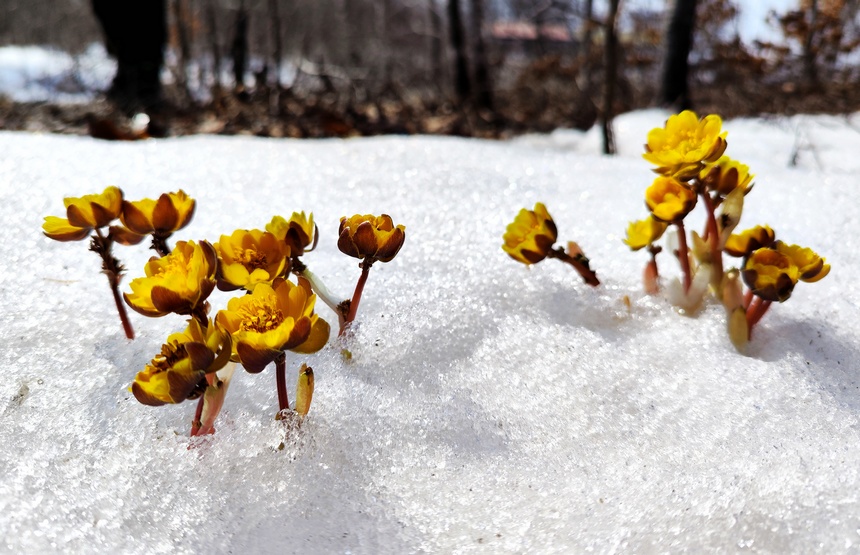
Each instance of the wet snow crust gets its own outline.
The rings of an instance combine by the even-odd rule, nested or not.
[[[645,216],[643,192],[654,176],[639,155],[647,132],[667,115],[649,110],[618,119],[619,158],[598,155],[599,135],[565,132],[504,142],[425,137],[308,141],[202,136],[131,143],[100,142],[89,138],[0,133],[0,307],[4,316],[0,342],[0,553],[469,553],[682,552],[831,553],[856,550],[860,544],[860,343],[858,297],[858,120],[820,117],[727,121],[729,154],[749,164],[757,177],[740,227],[769,223],[783,239],[815,248],[833,265],[832,274],[818,284],[800,284],[787,304],[774,306],[760,324],[746,357],[736,352],[725,335],[723,309],[712,302],[694,319],[677,314],[662,298],[642,295],[640,277],[647,255],[631,252],[622,242],[627,222]],[[150,319],[131,313],[138,339],[125,340],[97,257],[83,243],[53,243],[39,232],[44,215],[63,215],[62,197],[101,191],[108,184],[121,186],[131,200],[182,188],[198,200],[196,219],[174,239],[216,239],[238,228],[262,228],[273,215],[312,210],[321,230],[320,246],[304,260],[330,287],[346,298],[359,275],[358,264],[335,248],[339,216],[385,212],[407,227],[406,244],[393,262],[372,268],[346,362],[335,343],[314,355],[288,357],[290,392],[301,361],[316,369],[316,392],[307,424],[278,450],[284,432],[273,418],[277,401],[272,367],[257,376],[237,371],[214,437],[196,443],[187,438],[194,403],[152,409],[138,403],[126,388],[169,333],[185,327],[179,316]],[[501,252],[501,234],[519,209],[543,201],[558,224],[560,239],[579,242],[604,283],[594,290],[569,267],[551,260],[527,269]],[[129,269],[123,290],[151,255],[143,245],[116,250]],[[679,274],[676,262],[663,254],[660,267],[667,278]],[[230,297],[216,291],[210,299],[217,311]],[[333,313],[319,302],[321,317],[334,321]]]

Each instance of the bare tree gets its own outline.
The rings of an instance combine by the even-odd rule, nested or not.
[[[461,11],[459,0],[448,0],[448,15],[451,44],[454,52],[454,63],[455,89],[456,95],[461,105],[467,103],[472,96],[472,84],[469,76],[465,36]]]
[[[108,95],[124,106],[131,107],[141,104],[145,106],[157,103],[161,94],[160,71],[164,61],[164,49],[167,37],[167,13],[165,0],[152,0],[144,2],[125,3],[112,0],[92,0],[93,10],[102,26],[108,51],[117,61],[117,70]]]
[[[689,56],[692,46],[694,29],[696,17],[696,6],[697,0],[676,0],[671,20],[667,32],[667,47],[663,74],[661,96],[661,103],[668,106],[676,106],[682,110],[691,107],[688,82],[689,70]]]
[[[473,62],[474,66],[474,102],[477,107],[489,110],[493,108],[491,80],[488,65],[486,49],[483,33],[484,11],[483,0],[471,0],[472,15],[472,30],[474,46]]]
[[[618,57],[618,47],[616,33],[616,29],[619,6],[619,0],[610,0],[608,13],[605,24],[605,80],[603,109],[601,116],[601,123],[603,134],[603,154],[615,154],[616,150],[612,125],[617,77]]]

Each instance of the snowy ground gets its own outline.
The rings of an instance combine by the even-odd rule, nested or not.
[[[816,117],[728,122],[729,154],[748,163],[758,176],[740,226],[769,222],[785,240],[810,246],[828,258],[834,270],[819,284],[800,284],[788,303],[773,307],[757,330],[748,356],[737,355],[725,334],[722,307],[711,305],[696,319],[678,315],[661,299],[642,296],[639,276],[646,257],[621,244],[627,221],[645,216],[643,193],[653,176],[639,154],[647,129],[661,124],[666,114],[641,111],[618,120],[620,158],[597,155],[598,135],[567,132],[503,142],[421,137],[312,141],[201,137],[110,144],[86,138],[0,133],[0,215],[7,237],[0,245],[0,306],[6,321],[0,336],[0,552],[157,553],[352,553],[791,552],[856,551],[860,545],[860,333],[856,278],[860,270],[856,216],[860,137],[850,120]],[[39,233],[43,215],[62,215],[62,197],[100,191],[108,184],[120,185],[131,199],[182,188],[198,199],[198,215],[177,238],[214,240],[238,227],[261,227],[274,215],[310,209],[321,227],[321,245],[305,261],[345,297],[360,273],[355,262],[336,251],[335,236],[340,215],[387,212],[407,227],[406,244],[394,262],[373,266],[347,364],[333,345],[310,357],[290,357],[293,370],[306,360],[316,371],[316,393],[307,426],[280,452],[273,371],[236,375],[214,438],[191,450],[187,434],[194,405],[145,408],[125,389],[168,334],[184,325],[178,316],[152,320],[131,314],[139,338],[125,340],[96,257],[81,243],[54,243]],[[501,252],[501,234],[518,209],[545,201],[564,239],[576,239],[589,255],[604,284],[587,288],[570,268],[550,260],[527,270]],[[142,246],[118,251],[135,278],[149,255]],[[796,168],[787,165],[797,142],[802,148]],[[677,267],[664,257],[663,272],[675,275]],[[226,305],[225,294],[212,297],[216,309]],[[323,318],[334,315],[320,303]]]

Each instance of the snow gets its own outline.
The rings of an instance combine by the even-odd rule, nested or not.
[[[785,240],[809,246],[828,258],[834,270],[819,284],[800,284],[789,302],[772,308],[757,328],[747,356],[736,353],[726,335],[723,309],[712,302],[695,319],[679,315],[661,298],[642,295],[640,277],[647,255],[632,252],[621,242],[628,221],[645,216],[643,194],[653,175],[640,155],[646,132],[666,119],[661,111],[626,114],[616,122],[621,156],[600,156],[597,133],[562,132],[504,142],[424,137],[307,141],[204,136],[115,144],[79,137],[0,133],[0,217],[7,233],[0,247],[0,306],[6,321],[0,336],[0,552],[155,553],[455,553],[688,552],[831,553],[856,550],[860,544],[859,311],[854,281],[860,268],[855,207],[860,137],[853,118],[817,117],[728,121],[728,154],[749,164],[757,177],[740,227],[768,222]],[[179,316],[149,319],[131,313],[138,339],[125,340],[96,256],[82,243],[56,243],[39,233],[43,216],[63,214],[62,197],[101,191],[108,183],[121,186],[132,200],[182,188],[199,200],[196,219],[174,239],[214,239],[239,227],[262,227],[275,214],[312,210],[322,232],[319,248],[304,258],[312,270],[344,297],[352,290],[360,269],[335,247],[339,216],[385,212],[407,227],[406,243],[396,259],[371,270],[346,362],[334,342],[313,356],[288,356],[291,390],[301,361],[314,367],[317,385],[309,419],[281,450],[272,367],[257,376],[237,371],[214,435],[198,444],[187,437],[194,403],[158,408],[140,406],[126,389],[135,374],[184,323]],[[578,241],[604,283],[592,290],[568,267],[550,260],[528,269],[508,258],[500,249],[502,232],[520,208],[546,202],[564,240]],[[141,246],[118,249],[131,278],[139,276],[149,253]],[[663,275],[679,275],[675,264],[662,257]],[[214,309],[225,307],[228,294],[214,293]],[[803,144],[795,167],[788,166],[795,143]],[[332,311],[319,302],[320,315],[334,322]]]
[[[15,101],[22,102],[32,102],[49,101],[67,103],[91,101],[100,90],[107,89],[116,70],[116,62],[109,57],[101,43],[94,43],[81,53],[74,56],[59,50],[33,45],[21,46],[9,45],[0,47],[0,97],[6,96]]]

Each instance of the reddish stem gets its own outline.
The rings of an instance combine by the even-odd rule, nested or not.
[[[205,395],[201,395],[198,401],[194,417],[192,424],[190,435],[192,437],[199,435],[201,435],[200,432],[202,425],[202,416],[204,407],[205,399]]]
[[[92,238],[90,249],[100,255],[103,262],[102,269],[108,278],[109,284],[115,303],[125,334],[128,339],[134,339],[135,335],[122,299],[119,292],[119,283],[124,270],[120,262],[111,253],[113,241],[110,237],[105,237],[99,228],[95,228],[96,236]]]
[[[750,304],[746,312],[749,337],[751,338],[753,327],[760,321],[771,305],[772,301],[762,299],[759,297],[755,297]]]
[[[746,311],[749,307],[754,297],[752,290],[747,290],[744,297],[744,302],[743,306]]]
[[[108,278],[115,303],[125,334],[128,339],[135,339],[135,334],[128,317],[128,314],[119,292],[119,277],[114,274],[108,274]]]
[[[571,256],[564,251],[560,246],[559,248],[549,250],[547,254],[548,258],[556,258],[573,266],[587,284],[594,287],[598,286],[600,282],[596,274],[588,265],[588,259],[583,256]]]
[[[374,261],[373,259],[365,259],[360,264],[362,272],[358,281],[352,297],[348,305],[348,310],[345,315],[339,331],[339,336],[342,336],[348,326],[355,318],[364,288],[369,275],[369,271]]]
[[[711,254],[712,272],[712,283],[718,286],[717,276],[722,280],[723,268],[722,254],[719,247],[720,239],[712,200],[707,191],[703,191],[701,194],[706,210],[707,216],[707,230],[706,237],[709,242]]]
[[[279,415],[290,409],[289,408],[288,394],[287,392],[285,370],[285,353],[282,352],[276,360],[276,380],[279,409]]]
[[[677,254],[683,273],[683,278],[684,292],[688,294],[692,282],[692,278],[689,257],[689,251],[683,221],[680,220],[674,223],[678,229],[679,248]]]

